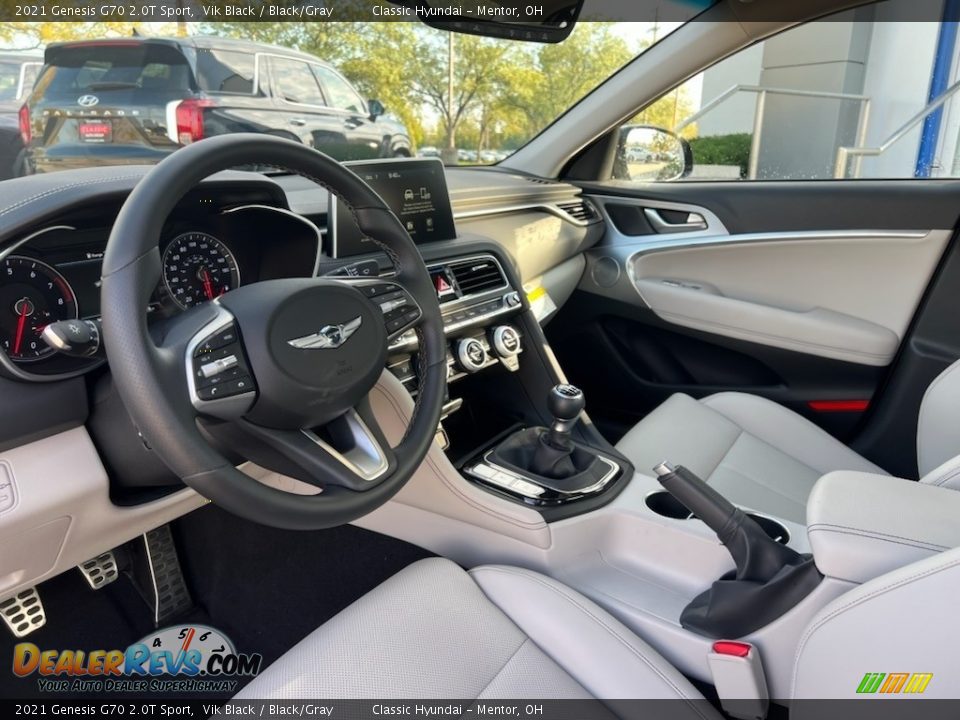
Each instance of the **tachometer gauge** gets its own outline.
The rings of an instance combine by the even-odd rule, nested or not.
[[[57,321],[75,319],[79,316],[74,291],[60,273],[48,265],[32,258],[21,256],[9,256],[0,262],[0,345],[11,359],[18,362],[28,362],[41,359],[55,352],[40,337],[47,324]]]
[[[163,275],[166,288],[173,299],[183,310],[214,299],[239,286],[240,282],[239,270],[234,256],[224,243],[211,235],[200,232],[189,232],[178,236],[167,246],[163,258]]]

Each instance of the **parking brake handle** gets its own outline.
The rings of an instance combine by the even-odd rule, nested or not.
[[[659,480],[667,491],[715,532],[734,560],[736,571],[717,580],[710,589],[693,600],[681,614],[681,624],[691,630],[712,637],[740,637],[764,625],[783,614],[816,587],[821,578],[810,555],[803,555],[771,538],[756,522],[690,470],[664,462],[653,468]]]

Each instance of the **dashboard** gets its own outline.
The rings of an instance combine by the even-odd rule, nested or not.
[[[513,366],[518,333],[497,324],[526,307],[523,298],[533,285],[549,284],[548,273],[565,263],[573,268],[564,272],[566,291],[571,293],[583,266],[582,252],[602,236],[602,219],[572,185],[492,170],[445,168],[434,160],[400,159],[353,164],[351,168],[371,184],[411,230],[434,280],[450,342],[448,359],[451,381],[498,363]],[[239,287],[264,280],[322,275],[388,278],[392,272],[386,256],[360,240],[359,231],[328,192],[305,178],[229,171],[204,181],[175,206],[160,233],[161,278],[146,309],[153,324]],[[96,321],[100,314],[101,263],[113,223],[128,193],[148,168],[130,168],[126,176],[107,169],[69,172],[87,182],[65,182],[67,173],[22,178],[9,185],[25,195],[0,214],[0,375],[21,382],[52,382],[85,375],[105,364],[103,351],[86,358],[54,351],[41,336],[48,323],[67,320]],[[388,366],[414,391],[416,336],[410,333],[393,341]],[[98,344],[109,345],[109,338],[96,337]]]

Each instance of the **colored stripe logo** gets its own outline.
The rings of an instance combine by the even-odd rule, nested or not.
[[[933,673],[865,673],[856,691],[859,694],[923,694],[933,677]]]

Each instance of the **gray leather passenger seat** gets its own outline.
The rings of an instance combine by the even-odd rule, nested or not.
[[[664,459],[691,469],[736,504],[802,524],[806,519],[806,501],[816,481],[827,472],[843,470],[888,474],[798,414],[766,399],[745,393],[719,393],[698,401],[684,394],[673,395],[624,436],[616,447],[633,462],[639,472],[647,472]],[[926,392],[920,410],[917,441],[919,473],[922,482],[960,489],[960,362],[956,362],[935,379]]]

